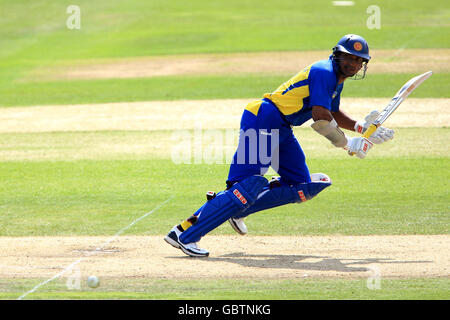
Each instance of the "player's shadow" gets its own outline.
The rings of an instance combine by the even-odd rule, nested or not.
[[[433,261],[400,261],[384,258],[347,259],[343,259],[320,256],[304,255],[264,255],[266,254],[254,255],[238,252],[215,257],[209,257],[204,261],[215,261],[233,263],[246,267],[270,269],[283,269],[306,270],[328,271],[347,272],[366,272],[371,270],[371,268],[361,267],[361,265],[383,264],[430,263]]]

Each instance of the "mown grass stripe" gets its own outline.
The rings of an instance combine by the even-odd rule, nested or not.
[[[181,76],[128,79],[88,80],[26,83],[15,83],[14,85],[0,86],[0,106],[18,106],[80,104],[87,103],[124,102],[162,100],[228,99],[261,97],[264,93],[273,91],[282,83],[289,79],[291,75],[282,76],[249,75],[245,76],[197,76],[185,77]],[[361,81],[347,81],[342,95],[346,97],[392,97],[401,86],[416,74],[374,74]],[[450,74],[435,74],[418,89],[412,93],[410,97],[423,98],[450,98]]]

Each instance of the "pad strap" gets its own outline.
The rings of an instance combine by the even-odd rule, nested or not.
[[[289,185],[280,181],[276,184],[272,182],[265,186],[255,203],[247,209],[235,216],[235,218],[243,218],[253,213],[291,203],[300,203],[311,199],[323,190],[331,185],[331,180],[329,179],[325,181],[314,181],[307,183],[301,183],[294,185]]]

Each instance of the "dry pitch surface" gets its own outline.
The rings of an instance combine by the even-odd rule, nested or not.
[[[316,61],[325,59],[330,55],[330,51],[294,51],[292,52],[271,52],[249,53],[181,55],[112,59],[108,60],[85,60],[77,62],[71,62],[71,65],[41,67],[34,70],[23,80],[30,81],[68,79],[97,79],[120,78],[131,78],[184,75],[205,75],[270,74],[295,74],[306,66]],[[420,73],[432,70],[436,72],[450,72],[450,49],[401,49],[399,50],[371,50],[372,59],[369,64],[369,73]]]
[[[261,279],[293,279],[309,277],[334,278],[354,278],[369,277],[375,273],[384,278],[439,277],[448,277],[450,273],[450,258],[448,253],[449,235],[369,236],[285,236],[281,237],[267,236],[216,236],[208,235],[201,240],[200,245],[210,250],[210,258],[191,258],[164,242],[163,236],[121,236],[112,241],[105,237],[36,237],[12,238],[0,238],[1,259],[0,270],[0,278],[50,278],[63,270],[76,261],[81,260],[77,265],[82,275],[95,274],[100,277],[121,277],[163,279],[211,278],[224,279],[240,278]]]
[[[0,132],[47,132],[80,131],[125,130],[169,130],[192,129],[238,129],[241,115],[246,104],[259,98],[252,99],[202,100],[176,101],[161,101],[116,103],[72,105],[56,106],[14,107],[0,108]],[[450,105],[450,99],[438,98],[408,98],[395,113],[395,116],[388,119],[386,125],[393,127],[446,127],[450,122],[450,115],[446,110]],[[341,108],[357,119],[362,118],[371,111],[376,109],[380,111],[389,103],[390,98],[341,98]]]

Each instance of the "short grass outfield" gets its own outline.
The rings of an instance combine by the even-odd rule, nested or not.
[[[165,300],[305,300],[448,300],[448,279],[444,278],[426,279],[383,279],[375,286],[366,279],[321,279],[257,280],[228,279],[224,280],[210,279],[204,280],[165,280],[122,278],[102,278],[101,286],[94,289],[90,288],[83,282],[78,290],[67,290],[66,279],[59,279],[50,283],[44,288],[26,297],[26,299],[41,300],[58,299],[91,300],[104,299],[119,299],[134,300],[138,299]],[[28,290],[40,283],[43,279],[13,280],[0,280],[0,299],[15,299]]]
[[[370,0],[358,1],[351,7],[337,7],[327,0],[319,0],[312,3],[281,0],[269,0],[262,3],[255,1],[209,1],[193,0],[187,4],[181,0],[144,2],[137,0],[111,2],[106,0],[95,1],[81,0],[77,2],[81,12],[80,29],[69,29],[66,24],[69,16],[66,12],[68,4],[64,2],[36,0],[31,7],[27,0],[18,0],[13,2],[5,1],[0,2],[1,10],[10,14],[1,21],[1,67],[14,61],[26,66],[38,62],[48,62],[63,59],[83,59],[170,54],[224,52],[245,52],[330,49],[329,39],[337,39],[347,33],[365,34],[373,48],[431,48],[448,47],[450,42],[447,36],[449,27],[447,22],[449,17],[448,5],[445,0],[436,0],[431,3],[415,0],[396,2],[381,0],[376,3],[382,12],[381,28],[367,28],[367,8],[373,4]]]
[[[76,158],[84,153],[78,144],[87,133],[71,134],[30,133],[26,134],[2,134],[4,143],[2,147],[12,155],[16,152],[24,152],[31,160],[9,160],[0,162],[0,198],[2,213],[0,217],[0,236],[59,235],[111,235],[123,226],[152,209],[170,197],[174,197],[164,210],[128,231],[131,234],[152,235],[165,233],[173,224],[189,216],[204,202],[206,190],[220,191],[224,189],[229,164],[179,164],[167,154],[145,154],[134,160],[134,154],[118,153],[105,155],[86,152],[83,159]],[[375,148],[371,157],[363,160],[351,158],[334,149],[307,129],[298,132],[305,135],[304,146],[311,172],[324,172],[332,177],[333,185],[322,193],[318,199],[302,204],[273,209],[248,217],[254,235],[315,235],[338,234],[359,235],[382,234],[447,234],[450,218],[448,214],[449,164],[445,146],[450,131],[446,128],[397,129],[397,140]],[[97,132],[89,134],[93,150],[100,144],[115,143],[114,133]],[[162,133],[135,132],[124,136],[122,143],[144,140],[154,141]],[[423,139],[441,141],[442,147],[433,152],[411,150]],[[230,233],[229,228],[220,228],[213,233]],[[45,160],[46,152],[53,152],[53,157]],[[408,136],[416,137],[409,141]],[[57,140],[62,148],[57,147]],[[315,147],[321,145],[319,151]]]
[[[17,83],[12,86],[0,87],[1,105],[6,106],[58,105],[70,104],[143,101],[160,100],[228,99],[261,97],[265,93],[273,92],[279,85],[293,76],[292,74],[275,75],[204,76],[172,76],[126,79],[80,80],[44,82]],[[403,84],[417,74],[370,74],[362,81],[346,81],[343,96],[348,97],[393,97]],[[423,98],[450,98],[450,75],[446,73],[437,73],[421,86],[420,90],[412,93],[410,97]]]
[[[335,42],[344,34],[355,33],[364,35],[369,41],[372,49],[403,50],[413,48],[446,48],[450,47],[448,21],[450,16],[447,2],[443,0],[428,2],[413,0],[392,2],[386,0],[376,2],[382,13],[380,29],[369,29],[366,22],[370,18],[366,8],[373,4],[370,0],[356,2],[353,7],[342,7],[332,6],[329,0],[320,0],[313,3],[271,0],[263,3],[255,1],[190,1],[188,6],[182,0],[168,1],[77,1],[81,11],[81,28],[72,30],[67,27],[66,22],[69,16],[66,3],[42,0],[34,1],[31,7],[28,1],[0,1],[0,11],[10,13],[0,23],[0,106],[48,104],[93,103],[97,102],[181,99],[255,97],[273,90],[290,75],[275,76],[271,75],[245,77],[235,76],[198,77],[194,74],[189,77],[159,77],[152,79],[119,79],[30,83],[23,82],[34,69],[61,64],[68,65],[100,59],[207,53],[218,53],[280,51],[330,50]],[[346,90],[348,96],[384,97],[391,96],[410,75],[372,75],[365,84],[355,84],[354,90]],[[425,89],[413,94],[421,98],[426,90],[429,97],[448,97],[448,74],[436,75],[423,85]]]

